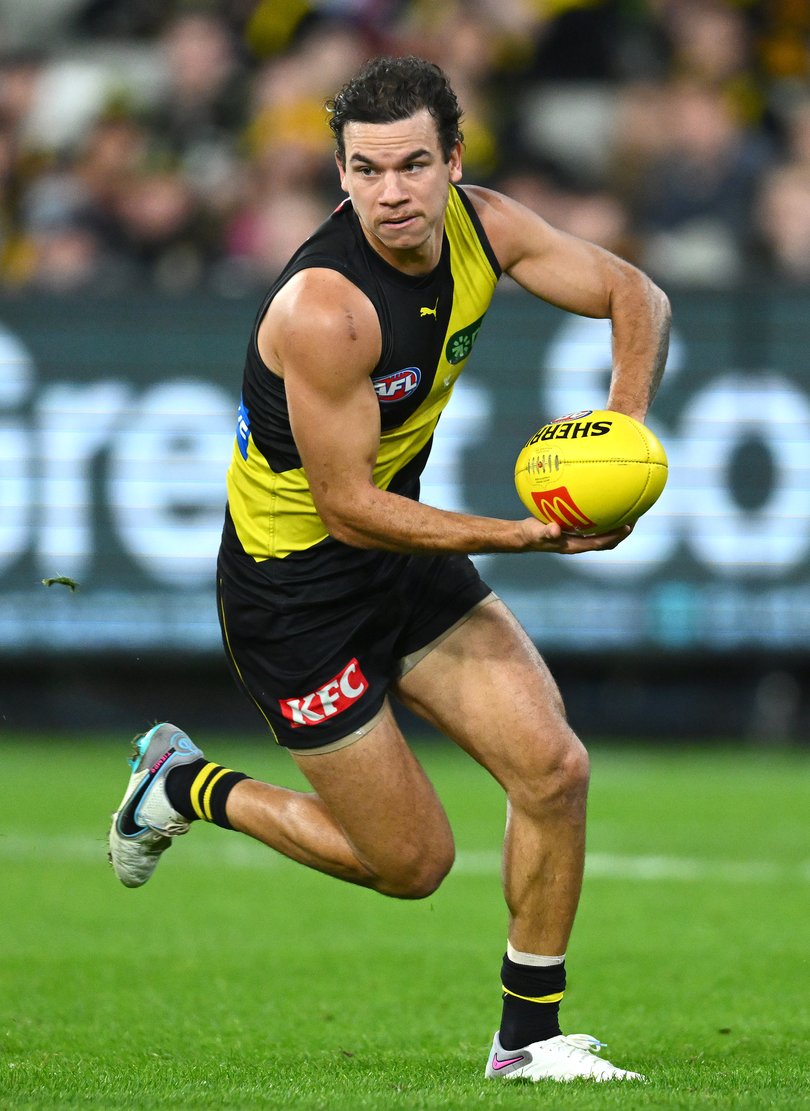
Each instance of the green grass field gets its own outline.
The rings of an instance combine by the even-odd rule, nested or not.
[[[74,743],[10,736],[0,740],[0,873],[2,880],[0,987],[0,1108],[90,1107],[138,1109],[267,1108],[336,1111],[496,1108],[810,1108],[810,881],[808,756],[797,753],[594,746],[588,876],[569,957],[569,988],[563,1010],[566,1030],[593,1033],[609,1043],[608,1057],[651,1077],[645,1086],[484,1082],[483,1068],[500,1007],[498,972],[506,935],[497,868],[504,807],[498,790],[482,770],[443,742],[417,747],[445,802],[457,833],[458,863],[438,893],[423,902],[395,902],[307,871],[234,834],[199,826],[172,849],[147,887],[132,892],[119,886],[105,860],[106,822],[126,783],[128,738]],[[284,753],[200,736],[209,754],[261,777],[297,786],[297,773]]]

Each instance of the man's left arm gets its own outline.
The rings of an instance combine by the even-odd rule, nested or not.
[[[530,293],[567,311],[586,316],[612,320],[612,375],[606,407],[644,421],[661,379],[667,358],[671,310],[667,296],[639,269],[603,248],[554,228],[535,213],[504,195],[477,187],[467,188],[503,270]]]

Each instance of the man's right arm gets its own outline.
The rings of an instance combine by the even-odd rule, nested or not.
[[[562,535],[556,525],[545,525],[536,519],[507,520],[448,512],[378,488],[372,478],[381,436],[379,406],[370,376],[380,356],[381,338],[375,308],[355,286],[335,271],[310,268],[293,277],[274,299],[259,329],[259,350],[264,362],[284,377],[291,426],[318,512],[333,537],[355,547],[407,552],[461,552],[557,551],[565,554],[615,546],[629,530],[590,539]]]

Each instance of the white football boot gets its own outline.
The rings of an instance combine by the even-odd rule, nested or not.
[[[595,1055],[605,1046],[598,1039],[586,1034],[561,1035],[515,1050],[504,1050],[496,1033],[485,1072],[486,1078],[568,1081],[583,1078],[599,1082],[614,1080],[646,1080],[641,1074],[621,1069]]]
[[[168,772],[179,765],[190,763],[204,757],[203,753],[183,731],[168,723],[157,725],[135,741],[134,753],[129,762],[132,772],[123,800],[113,818],[109,833],[109,859],[119,880],[127,887],[137,887],[146,883],[156,868],[160,856],[171,844],[173,838],[186,833],[192,824],[171,806],[166,793],[165,782]]]

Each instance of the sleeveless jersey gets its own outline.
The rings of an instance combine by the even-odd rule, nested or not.
[[[369,245],[350,202],[346,200],[296,252],[263,301],[253,327],[247,351],[233,455],[227,478],[228,509],[220,554],[220,573],[278,584],[305,580],[314,585],[327,581],[343,567],[355,578],[371,560],[390,554],[352,548],[331,538],[315,507],[290,425],[283,380],[264,364],[257,349],[258,328],[274,296],[293,275],[308,267],[336,269],[370,298],[378,316],[382,338],[381,357],[371,376],[380,407],[381,440],[373,475],[377,486],[413,498],[419,497],[419,476],[428,458],[434,430],[474,344],[501,270],[470,200],[461,189],[451,185],[440,262],[428,275],[407,276],[385,262]]]

